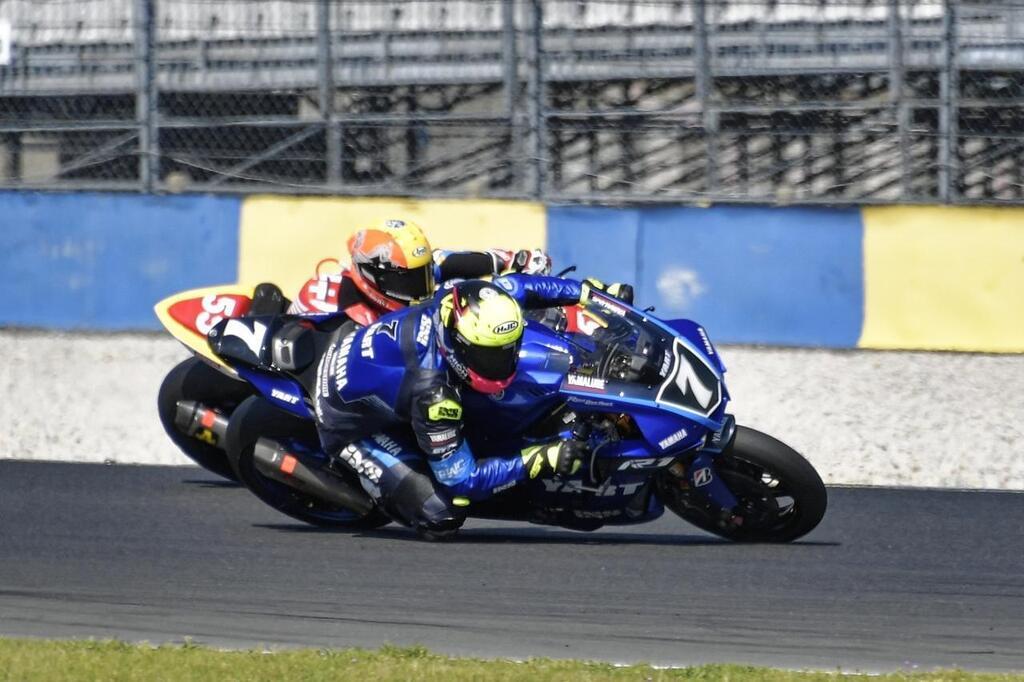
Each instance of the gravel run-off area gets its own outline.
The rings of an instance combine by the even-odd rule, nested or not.
[[[729,370],[726,377],[733,400],[730,407],[740,423],[763,430],[792,445],[813,463],[827,483],[1024,490],[1024,355],[861,351],[724,346],[719,350]],[[56,333],[0,329],[4,358],[0,365],[0,458],[159,464],[188,464],[165,437],[156,414],[156,392],[165,373],[188,354],[176,341],[159,334]]]

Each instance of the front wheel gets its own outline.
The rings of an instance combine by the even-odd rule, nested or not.
[[[827,506],[827,492],[822,480],[811,464],[796,451],[777,439],[748,427],[738,426],[733,444],[715,460],[715,472],[726,484],[738,501],[737,507],[728,514],[712,506],[682,478],[678,478],[667,472],[658,479],[658,496],[673,512],[701,529],[731,540],[743,542],[790,542],[807,534],[817,526],[823,517]]]
[[[255,464],[255,445],[261,437],[279,442],[300,441],[309,444],[317,443],[316,430],[312,423],[293,416],[275,407],[259,396],[251,396],[234,411],[228,427],[226,438],[227,457],[239,480],[261,500],[278,511],[303,522],[322,527],[351,530],[366,530],[380,527],[389,523],[390,519],[376,507],[366,514],[360,514],[350,509],[326,502],[264,475]]]

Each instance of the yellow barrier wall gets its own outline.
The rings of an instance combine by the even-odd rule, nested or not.
[[[896,206],[863,208],[864,319],[858,344],[861,348],[1024,352],[1024,208]],[[538,203],[485,200],[409,200],[390,198],[283,197],[267,195],[248,198],[242,203],[239,236],[239,282],[250,285],[266,280],[278,283],[290,298],[313,273],[316,263],[324,257],[344,257],[345,241],[352,232],[377,218],[402,217],[420,222],[435,248],[467,249],[547,247],[546,208]]]
[[[256,196],[245,199],[241,210],[239,242],[239,281],[249,285],[269,280],[281,286],[287,296],[293,297],[300,286],[313,275],[316,263],[327,256],[347,261],[344,244],[352,233],[377,218],[404,218],[420,223],[434,248],[465,250],[480,250],[492,247],[513,249],[545,247],[546,241],[546,214],[543,205],[535,203],[487,200],[410,200],[391,198],[344,198]]]
[[[990,352],[1024,352],[1024,209],[911,206],[864,208],[865,317],[859,347],[890,349],[966,350]]]

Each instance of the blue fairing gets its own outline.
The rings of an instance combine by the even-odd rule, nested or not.
[[[681,334],[691,343],[694,348],[703,350],[703,355],[711,360],[722,374],[726,373],[726,368],[705,330],[702,326],[688,319],[667,320],[661,325],[675,332]]]
[[[724,366],[703,328],[690,320],[676,320],[666,324],[621,302],[595,292],[588,300],[588,308],[602,315],[609,325],[605,330],[611,334],[615,343],[623,342],[621,332],[633,330],[634,336],[626,336],[625,340],[635,339],[638,331],[646,334],[646,355],[639,359],[657,361],[659,373],[642,382],[569,375],[560,389],[570,406],[579,411],[603,412],[622,411],[632,415],[650,449],[647,457],[682,452],[701,444],[707,434],[722,429],[729,397],[723,378]],[[614,352],[615,346],[609,340],[603,344]],[[573,372],[586,371],[574,365]]]
[[[258,370],[239,366],[237,370],[239,377],[249,382],[269,401],[276,406],[303,418],[312,418],[313,414],[307,406],[304,398],[305,392],[297,382],[282,375],[272,374]]]

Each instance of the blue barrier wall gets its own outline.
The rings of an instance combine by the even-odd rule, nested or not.
[[[578,269],[571,277],[594,277],[606,281],[638,282],[639,243],[641,230],[641,210],[567,206],[548,208],[547,247],[552,258],[556,272],[570,265],[576,265]]]
[[[124,194],[39,194],[0,192],[0,325],[37,326],[55,328],[136,329],[159,329],[152,307],[156,301],[180,290],[237,279],[239,199],[203,196],[162,197]]]
[[[432,240],[445,247],[526,246],[546,244],[557,268],[578,264],[577,275],[635,283],[639,305],[655,305],[662,318],[687,317],[703,323],[716,341],[830,347],[915,348],[1009,352],[1024,352],[1024,326],[1013,312],[1024,308],[1024,208],[934,207],[827,208],[734,206],[692,207],[548,207],[528,202],[447,201],[357,198],[163,196],[0,192],[0,326],[105,329],[159,329],[151,307],[160,299],[185,289],[268,277],[293,289],[323,256],[335,256],[343,241],[337,236],[380,214],[412,215],[421,220]]]
[[[655,305],[661,318],[685,317],[700,321],[717,341],[727,342],[856,347],[863,320],[863,230],[859,209],[787,208],[716,206],[710,209],[691,207],[612,208],[551,207],[548,214],[548,241],[554,263],[578,263],[584,272],[608,280],[636,282],[638,304]]]

